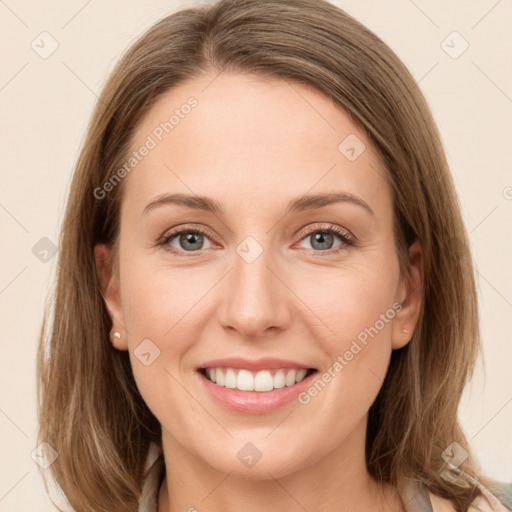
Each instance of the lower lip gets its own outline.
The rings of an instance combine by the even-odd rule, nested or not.
[[[242,391],[217,385],[205,377],[202,373],[198,372],[200,378],[207,391],[219,404],[228,409],[240,413],[258,415],[267,414],[276,411],[290,402],[297,399],[298,395],[306,389],[317,372],[313,372],[301,381],[291,386],[272,390],[267,392],[247,391]]]

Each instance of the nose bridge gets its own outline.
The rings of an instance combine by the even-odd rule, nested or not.
[[[274,274],[275,259],[269,248],[265,248],[253,237],[249,236],[237,246],[233,258],[233,269],[228,280],[224,306],[221,320],[225,326],[230,326],[237,329],[243,337],[256,337],[262,334],[269,328],[284,328],[289,320],[289,307],[282,284]]]

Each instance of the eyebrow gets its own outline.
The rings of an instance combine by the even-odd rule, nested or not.
[[[314,210],[333,203],[341,203],[345,202],[357,205],[363,208],[372,215],[375,216],[374,212],[368,204],[362,199],[348,192],[338,192],[334,193],[308,194],[292,199],[288,205],[284,215],[292,212]],[[162,194],[149,202],[144,209],[143,214],[145,214],[159,206],[173,204],[184,206],[193,209],[200,210],[216,214],[224,214],[222,206],[215,200],[205,196],[182,194]]]

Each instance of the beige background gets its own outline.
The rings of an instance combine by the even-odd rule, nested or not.
[[[0,291],[2,346],[0,396],[0,437],[2,444],[0,476],[0,511],[47,511],[54,510],[44,493],[39,472],[30,455],[35,446],[36,421],[35,402],[35,353],[45,297],[56,265],[56,256],[44,264],[31,252],[33,247],[43,236],[57,242],[58,228],[73,166],[88,119],[105,78],[124,49],[145,29],[162,17],[194,1],[113,1],[85,0],[45,2],[8,0],[0,3],[0,22],[3,56],[0,78],[1,133],[0,138],[2,163],[0,197],[1,246]],[[512,183],[511,130],[512,110],[512,67],[510,62],[512,6],[511,0],[451,1],[401,0],[374,1],[340,0],[335,2],[380,35],[399,55],[412,72],[427,97],[440,128],[461,200],[475,258],[479,286],[486,380],[480,370],[462,402],[460,413],[462,422],[486,472],[499,480],[512,481],[512,276],[511,259]],[[30,47],[45,30],[58,42],[58,49],[45,60]],[[466,40],[470,47],[456,59],[449,57],[462,49]],[[443,42],[455,30],[465,39],[453,35]]]

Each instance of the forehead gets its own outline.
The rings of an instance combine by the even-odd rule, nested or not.
[[[268,207],[302,194],[342,190],[363,196],[364,200],[384,209],[390,207],[391,197],[379,157],[360,128],[351,121],[348,115],[329,98],[311,87],[283,80],[270,80],[252,76],[223,74],[187,81],[162,95],[138,125],[133,137],[131,147],[136,152],[145,146],[150,148],[129,174],[124,201],[132,209],[141,210],[150,199],[162,193],[178,192],[211,196],[244,207]]]

